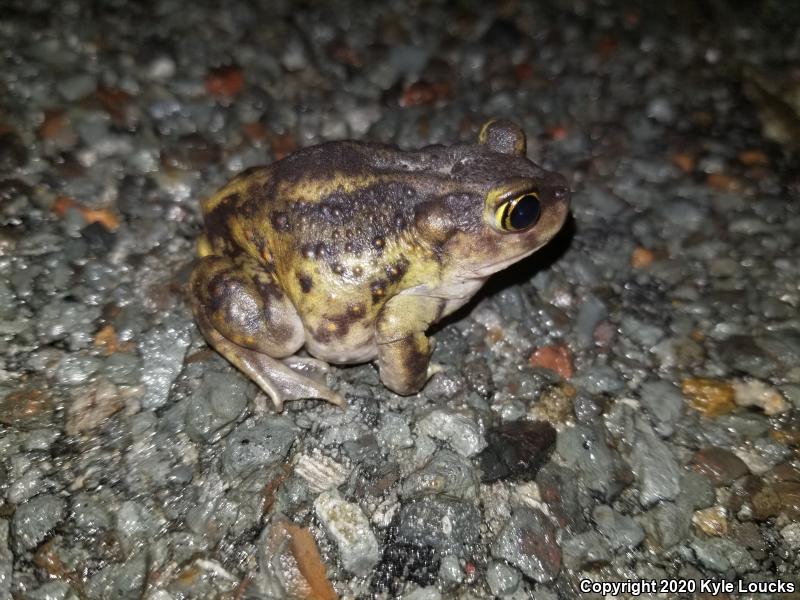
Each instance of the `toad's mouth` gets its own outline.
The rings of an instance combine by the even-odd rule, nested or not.
[[[502,270],[515,263],[529,256],[546,244],[528,249],[524,253],[508,258],[487,264],[481,265],[478,267],[462,273],[461,276],[465,279],[483,280],[495,273]]]

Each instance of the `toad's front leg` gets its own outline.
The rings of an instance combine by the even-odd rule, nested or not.
[[[443,300],[424,296],[398,295],[390,300],[381,311],[376,324],[376,338],[378,350],[378,365],[381,381],[390,389],[399,395],[408,395],[418,392],[432,375],[441,370],[438,366],[430,364],[430,359],[433,349],[431,341],[424,333],[435,322],[441,312]]]
[[[282,410],[284,401],[305,398],[321,398],[339,406],[344,404],[343,397],[303,373],[307,361],[292,356],[303,346],[304,330],[298,314],[271,274],[252,261],[234,261],[222,256],[206,256],[198,261],[191,275],[189,289],[192,308],[199,328],[210,345],[253,380],[270,397],[277,411]]]

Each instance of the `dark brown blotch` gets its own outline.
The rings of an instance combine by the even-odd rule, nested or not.
[[[430,359],[430,354],[421,349],[412,336],[396,342],[399,346],[400,353],[403,358],[403,366],[405,370],[405,378],[408,389],[408,393],[413,393],[421,389],[427,378],[427,371]]]
[[[337,275],[340,275],[344,274],[345,270],[344,266],[339,263],[334,263],[331,267],[332,272]]]
[[[343,314],[331,315],[327,315],[323,318],[322,322],[315,332],[315,337],[320,341],[324,343],[328,343],[334,339],[346,336],[353,325],[360,320],[365,312],[365,307],[361,303],[353,305],[349,305],[347,311]]]
[[[298,273],[297,277],[301,289],[303,293],[308,293],[312,290],[313,286],[313,282],[312,278],[308,275],[304,273]]]
[[[384,298],[386,294],[387,282],[382,279],[374,281],[370,284],[370,288],[372,296],[373,303],[378,303]]]
[[[253,279],[260,296],[265,299],[274,298],[283,298],[283,291],[272,276],[265,272],[254,275]]]
[[[384,249],[385,245],[385,238],[382,236],[377,236],[373,238],[372,242],[372,246],[377,250],[381,251]]]
[[[308,243],[301,246],[301,252],[304,257],[308,259],[314,259],[316,260],[324,258],[328,255],[328,249],[325,243],[320,242],[316,244],[312,244]]]
[[[408,270],[409,262],[405,257],[403,257],[386,267],[387,280],[391,283],[396,283],[401,280]]]
[[[218,206],[225,204],[229,206],[234,206],[238,204],[241,197],[238,192],[234,192],[225,196],[222,200]]]
[[[276,211],[271,216],[271,222],[273,226],[276,231],[285,232],[290,231],[291,227],[289,217],[285,212],[281,211]]]

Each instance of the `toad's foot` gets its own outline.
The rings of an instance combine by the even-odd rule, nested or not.
[[[228,258],[208,255],[199,261],[192,273],[190,283],[190,299],[197,324],[209,344],[256,383],[270,398],[276,410],[281,412],[284,402],[298,399],[319,398],[340,406],[345,404],[344,398],[314,378],[314,370],[324,372],[323,362],[314,359],[292,356],[303,344],[303,331],[301,322],[294,308],[276,286],[269,286],[271,275],[246,264],[235,264]],[[270,295],[259,293],[259,289],[270,289]],[[281,359],[289,361],[287,366]]]
[[[287,358],[282,359],[282,363],[290,368],[294,371],[307,377],[321,384],[325,384],[326,380],[326,376],[330,371],[329,365],[325,362],[311,357],[301,356],[292,356]]]

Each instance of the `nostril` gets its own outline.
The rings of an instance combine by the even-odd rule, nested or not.
[[[552,188],[553,197],[557,200],[563,200],[569,198],[570,192],[569,188],[564,184],[557,184]]]

